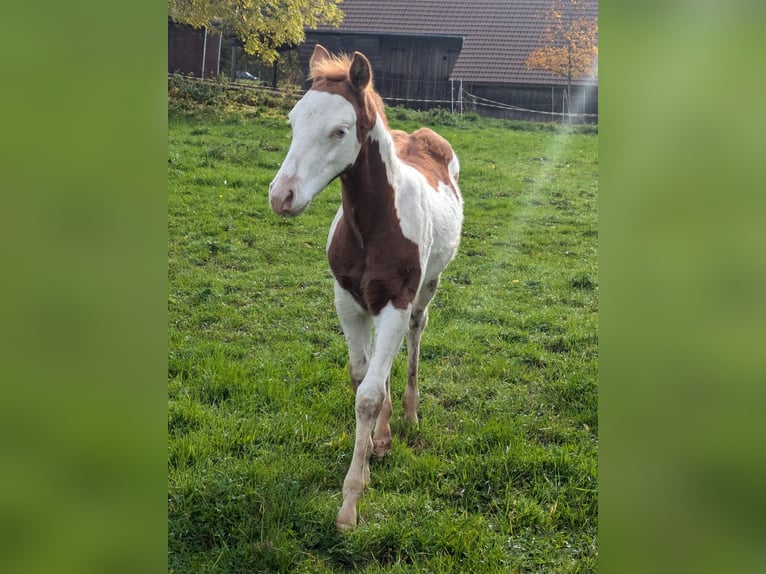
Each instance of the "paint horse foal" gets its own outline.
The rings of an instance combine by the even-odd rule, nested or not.
[[[369,455],[385,455],[391,447],[390,369],[403,339],[407,335],[408,357],[408,378],[404,397],[405,419],[416,424],[419,399],[417,376],[420,337],[427,322],[427,307],[438,286],[440,275],[458,249],[462,220],[462,200],[458,185],[459,163],[448,142],[427,128],[420,129],[411,134],[389,130],[380,97],[373,89],[370,63],[361,53],[342,57],[332,56],[318,44],[309,63],[313,85],[288,115],[294,136],[289,151],[269,190],[270,207],[281,216],[301,215],[316,195],[338,176],[341,180],[342,202],[329,231],[327,254],[335,282],[335,305],[349,349],[349,374],[356,393],[356,435],[352,461],[343,485],[343,503],[335,523],[340,530],[353,529],[357,522],[356,504],[369,479]],[[373,345],[372,326],[376,331]]]

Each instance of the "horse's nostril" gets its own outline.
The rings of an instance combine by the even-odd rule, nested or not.
[[[299,183],[294,176],[288,176],[280,175],[271,182],[269,192],[269,201],[272,209],[276,214],[286,216],[293,215],[294,205],[298,198],[299,188]]]

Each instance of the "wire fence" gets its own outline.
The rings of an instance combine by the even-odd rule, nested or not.
[[[455,89],[451,89],[451,99],[427,98],[418,98],[394,96],[381,96],[385,103],[395,106],[400,104],[407,108],[411,103],[421,107],[442,107],[454,114],[462,114],[468,112],[479,112],[483,109],[522,114],[528,117],[562,121],[597,121],[599,114],[573,111],[546,111],[519,106],[486,98],[471,93],[462,88],[462,81],[458,81],[459,86],[455,95]],[[234,82],[221,79],[205,78],[200,78],[192,76],[181,76],[186,80],[208,85],[240,90],[252,90],[299,99],[306,91],[299,88],[288,89],[247,82]],[[563,94],[562,108],[571,108],[567,99],[567,93],[564,89]],[[177,74],[168,74],[169,81],[180,76]],[[584,103],[575,101],[574,108],[582,107]],[[404,80],[413,82],[418,80]]]
[[[239,90],[249,90],[269,93],[273,95],[282,95],[295,98],[296,100],[303,96],[305,91],[299,88],[288,89],[253,83],[225,80],[220,78],[202,78],[190,75],[184,75],[176,73],[168,73],[168,81],[170,82],[179,79],[212,87],[216,87]]]
[[[599,114],[575,112],[570,111],[566,112],[559,112],[535,110],[501,102],[494,101],[471,94],[466,91],[461,92],[472,101],[477,106],[482,106],[487,108],[514,111],[553,117],[560,118],[597,119]],[[564,93],[565,106],[567,104],[566,99],[566,92],[562,92]]]

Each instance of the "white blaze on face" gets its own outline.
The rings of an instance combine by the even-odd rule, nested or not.
[[[306,209],[315,196],[325,188],[333,179],[354,162],[361,148],[356,136],[356,114],[352,105],[342,96],[310,89],[288,115],[292,130],[292,141],[289,151],[269,189],[269,198],[272,209],[278,214],[286,216],[297,216]]]

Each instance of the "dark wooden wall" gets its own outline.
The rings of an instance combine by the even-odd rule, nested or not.
[[[450,95],[449,76],[462,47],[462,38],[453,36],[422,36],[358,34],[323,32],[307,32],[306,42],[299,47],[299,56],[305,79],[308,74],[308,63],[316,43],[320,43],[332,53],[360,51],[371,61],[375,86],[382,97],[391,105],[403,105],[416,108],[449,107]]]
[[[536,86],[519,87],[502,84],[476,84],[464,83],[463,88],[467,93],[478,97],[474,100],[465,94],[463,100],[464,111],[476,111],[483,115],[494,117],[518,119],[560,121],[560,115],[553,115],[549,113],[561,114],[564,95],[566,87]],[[598,116],[598,87],[572,86],[571,112]],[[505,109],[490,102],[498,102],[503,105],[538,111],[543,113],[535,113]],[[597,123],[597,117],[584,117],[580,120],[585,123]]]
[[[205,77],[211,77],[216,75],[219,59],[219,34],[208,29],[207,41],[205,45],[205,30],[175,23],[169,20],[168,25],[168,73],[180,73],[186,75],[191,74],[197,77],[202,77],[203,47],[205,51]],[[227,73],[226,69],[221,72]]]
[[[453,36],[425,36],[308,31],[306,35],[306,42],[297,48],[304,79],[304,88],[311,87],[307,81],[309,60],[315,45],[319,42],[332,53],[360,51],[371,61],[376,88],[389,106],[400,105],[416,109],[443,108],[450,110],[453,102],[455,112],[459,109],[459,81],[450,82],[449,77],[462,47],[462,38]],[[463,81],[463,90],[477,97],[475,101],[463,94],[463,111],[474,111],[485,116],[542,121],[561,121],[563,86],[527,86],[508,84],[476,84]],[[572,86],[572,112],[592,115],[573,120],[597,124],[598,104],[598,86],[588,88]],[[533,111],[508,109],[508,105]],[[582,102],[581,106],[576,110],[573,102]]]

